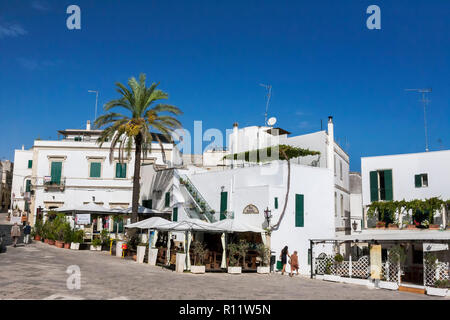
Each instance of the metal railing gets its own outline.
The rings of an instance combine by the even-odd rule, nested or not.
[[[215,222],[216,220],[213,215],[214,211],[192,182],[188,177],[184,175],[185,176],[180,176],[181,182],[192,197],[193,201],[195,201],[197,207],[201,209],[200,213],[205,215],[210,222]]]

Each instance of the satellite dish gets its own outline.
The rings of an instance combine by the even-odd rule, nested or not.
[[[270,126],[276,125],[274,124],[278,121],[277,120],[275,117],[272,117],[268,119],[267,124]]]

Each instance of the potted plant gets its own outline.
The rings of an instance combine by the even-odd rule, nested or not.
[[[84,237],[84,230],[83,230],[80,229],[73,232],[73,236],[71,244],[70,249],[74,250],[78,250],[80,249],[80,245],[83,241]]]
[[[109,232],[105,229],[103,229],[100,234],[100,238],[102,243],[102,250],[109,250],[110,246],[111,236],[110,238]]]
[[[426,292],[428,295],[439,296],[443,297],[447,296],[449,291],[450,285],[450,280],[436,280],[434,284],[434,287],[426,287]]]
[[[70,223],[66,228],[64,232],[64,248],[66,249],[70,249],[71,244],[73,237],[73,231],[70,226]]]
[[[38,219],[35,224],[33,228],[34,234],[34,238],[36,241],[40,241],[41,240],[42,228],[42,221],[39,219]]]
[[[441,227],[437,224],[429,224],[429,229],[432,230],[439,230],[440,228]]]
[[[340,275],[334,274],[332,274],[332,269],[333,265],[337,273],[339,272],[340,266],[344,259],[342,255],[338,253],[332,259],[331,257],[326,260],[325,272],[324,276],[324,280],[329,281],[335,282],[339,282],[342,280],[341,279]]]
[[[270,248],[266,247],[263,243],[261,243],[257,245],[256,249],[259,257],[261,261],[261,265],[257,267],[257,273],[262,274],[269,274],[270,272],[270,265],[269,267],[270,259]]]
[[[378,229],[387,227],[386,226],[386,223],[382,221],[378,221],[376,224],[376,228]]]
[[[394,223],[389,223],[388,225],[388,229],[399,229],[399,228],[398,224]]]
[[[137,262],[139,263],[143,263],[147,247],[147,243],[142,243],[142,242],[137,245]]]
[[[191,273],[197,274],[201,274],[205,273],[204,257],[206,252],[205,245],[198,241],[194,241],[192,244],[192,249],[194,256],[194,265],[191,266]]]
[[[90,250],[93,251],[101,251],[102,246],[102,242],[100,238],[94,238],[92,242],[91,241]]]
[[[239,265],[239,248],[238,244],[234,243],[229,245],[228,244],[229,254],[229,260],[228,273],[233,274],[239,274],[242,272],[242,268]]]

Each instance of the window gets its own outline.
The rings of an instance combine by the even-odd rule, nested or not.
[[[418,188],[424,187],[428,187],[428,175],[426,174],[417,174],[419,175],[415,175],[415,187]]]
[[[32,166],[33,160],[28,160],[28,168],[32,168]]]
[[[127,163],[116,163],[116,178],[126,178]]]
[[[175,207],[174,206],[173,211],[172,221],[177,222],[178,220],[178,209],[179,208]]]
[[[337,176],[337,168],[336,157],[334,160],[334,175]]]
[[[221,192],[220,209],[220,220],[222,220],[226,219],[227,205],[228,193],[226,192]]]
[[[142,206],[149,209],[152,209],[152,199],[147,199],[149,200],[143,200],[142,202]]]
[[[79,136],[75,137],[74,136],[74,141],[82,141],[82,138]]]
[[[304,227],[304,195],[300,194],[296,194],[295,199],[295,227]]]
[[[343,168],[342,161],[340,161],[340,180],[343,180]]]
[[[345,216],[344,215],[344,203],[343,196],[341,193],[340,197],[340,201],[341,217]]]
[[[59,185],[61,181],[62,162],[58,161],[54,161],[56,162],[51,162],[51,183]]]
[[[380,170],[376,171],[370,171],[370,191],[371,201],[385,200],[389,201],[393,200],[393,195],[392,174],[392,170]]]
[[[24,191],[28,192],[31,192],[31,180],[27,179],[29,180],[26,180],[26,190]]]
[[[100,178],[101,176],[101,163],[99,162],[91,162],[90,165],[90,177],[93,178]]]
[[[274,204],[274,208],[277,209],[278,209],[278,199],[279,198],[275,197]]]
[[[337,194],[335,191],[335,197],[334,195],[335,201],[335,217],[337,217]]]
[[[166,192],[165,195],[165,207],[169,207],[170,205],[170,192]]]

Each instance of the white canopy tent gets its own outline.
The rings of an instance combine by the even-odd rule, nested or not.
[[[59,212],[77,212],[96,213],[111,214],[115,213],[114,209],[107,208],[100,205],[98,205],[94,203],[87,203],[89,204],[77,205],[73,205],[65,206],[55,209],[54,210],[54,211]]]
[[[161,213],[163,212],[154,209],[150,209],[142,206],[138,206],[138,214],[150,214],[157,213]],[[129,207],[125,209],[114,209],[113,208],[114,212],[126,214],[131,214],[132,212],[132,207]]]
[[[253,226],[251,226],[234,219],[226,219],[210,224],[213,226],[219,229],[223,232],[231,233],[238,232],[249,232],[260,233],[264,233],[264,230],[261,228]]]

